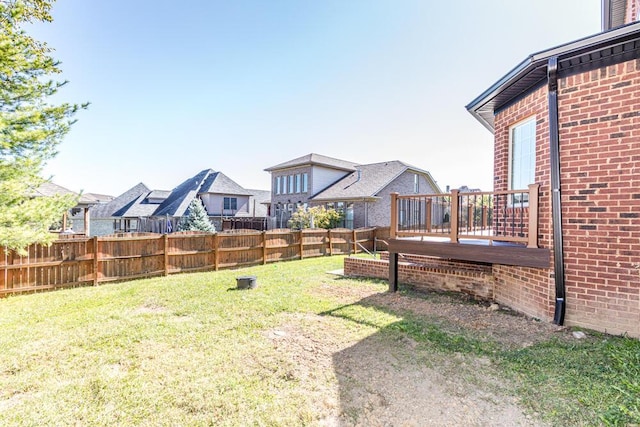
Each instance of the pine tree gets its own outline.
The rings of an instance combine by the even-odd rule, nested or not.
[[[216,231],[214,226],[209,219],[205,208],[202,202],[199,198],[194,198],[190,204],[187,211],[187,217],[181,221],[178,227],[179,231],[200,231],[214,233]]]
[[[73,197],[33,197],[35,191],[44,181],[41,177],[43,167],[56,153],[57,147],[73,122],[72,118],[80,106],[65,103],[58,105],[47,104],[47,99],[66,83],[52,80],[50,76],[60,72],[58,64],[50,55],[51,49],[44,43],[31,38],[22,28],[24,24],[36,21],[51,22],[51,0],[0,0],[0,245],[18,251],[33,243],[49,243],[56,237],[47,230],[66,211],[77,203]]]

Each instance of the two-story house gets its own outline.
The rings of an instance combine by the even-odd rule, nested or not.
[[[272,174],[272,225],[276,228],[286,227],[291,214],[300,206],[322,206],[335,209],[343,214],[342,227],[354,228],[378,226],[385,227],[389,225],[391,193],[408,194],[416,194],[420,192],[441,192],[440,188],[428,172],[397,160],[364,165],[312,153],[266,169]],[[442,214],[434,206],[433,219],[441,218]],[[404,215],[419,215],[424,213],[405,211]]]

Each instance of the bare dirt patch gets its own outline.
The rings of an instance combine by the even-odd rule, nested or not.
[[[422,426],[427,425],[450,426],[543,426],[534,414],[525,413],[488,358],[438,352],[409,338],[377,332],[362,336],[362,331],[348,330],[343,320],[330,315],[296,314],[284,316],[281,326],[264,332],[278,353],[290,360],[289,373],[316,404],[322,416],[315,424],[327,426]],[[554,336],[568,337],[568,333],[552,325],[501,310],[494,311],[484,305],[469,302],[456,297],[436,294],[423,297],[384,293],[365,287],[345,287],[328,283],[316,291],[324,297],[334,298],[344,304],[365,304],[402,313],[408,312],[426,317],[447,330],[472,332],[482,339],[497,341],[508,347],[523,347]]]

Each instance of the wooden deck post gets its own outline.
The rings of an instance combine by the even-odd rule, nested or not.
[[[399,259],[398,253],[390,252],[389,255],[389,292],[398,292],[398,257]]]
[[[451,243],[458,243],[458,236],[459,232],[458,228],[459,200],[458,198],[459,190],[455,189],[451,191],[451,200],[450,207],[451,205],[450,220],[450,237]]]
[[[425,203],[426,215],[426,220],[425,218],[426,224],[426,231],[431,233],[432,229],[432,199],[428,198]]]
[[[85,207],[84,210],[84,232],[85,236],[89,237],[90,235],[90,217],[89,208]]]
[[[390,219],[390,238],[394,240],[397,236],[398,220],[398,206],[397,202],[398,194],[397,192],[393,192],[389,195],[391,196],[390,203],[391,212]]]
[[[528,236],[528,248],[538,248],[537,240],[538,236],[538,206],[539,190],[540,184],[529,184],[529,213]]]

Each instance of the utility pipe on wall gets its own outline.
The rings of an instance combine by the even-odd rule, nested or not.
[[[548,61],[548,94],[549,126],[551,189],[554,265],[555,301],[554,323],[562,326],[564,322],[566,302],[564,261],[563,244],[562,211],[560,184],[559,132],[558,103],[558,78],[557,74],[558,66],[558,57],[551,57]]]

